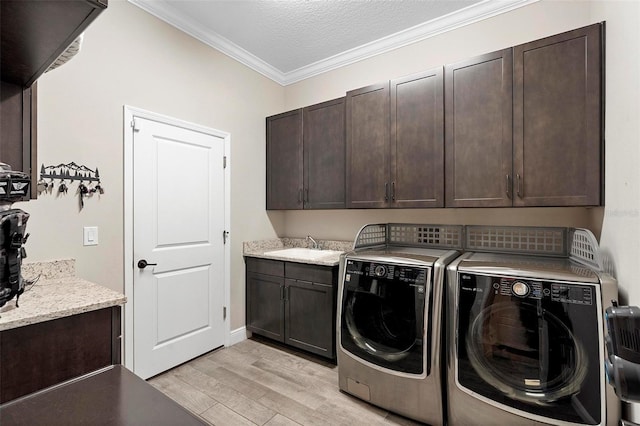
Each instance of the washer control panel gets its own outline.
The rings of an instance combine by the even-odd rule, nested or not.
[[[387,263],[374,262],[351,259],[347,259],[346,264],[346,276],[355,276],[355,275],[381,279],[394,280],[411,284],[425,284],[427,277],[427,268],[416,267],[407,265],[402,265]]]
[[[558,302],[575,304],[590,305],[594,304],[594,291],[593,286],[589,285],[535,280],[512,277],[502,277],[492,276],[485,278],[491,282],[492,291],[497,295],[530,299],[547,299],[553,302]],[[476,276],[464,273],[460,275],[460,280],[463,290],[471,290],[477,286]],[[483,291],[478,288],[473,291]]]

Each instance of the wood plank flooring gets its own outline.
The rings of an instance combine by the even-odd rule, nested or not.
[[[327,425],[400,425],[407,426],[420,424],[372,405],[339,391],[337,366],[314,356],[278,345],[261,338],[254,337],[227,348],[219,349],[150,379],[149,383],[210,424],[223,426],[246,425],[250,426]]]

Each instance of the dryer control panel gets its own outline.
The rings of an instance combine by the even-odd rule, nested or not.
[[[411,284],[425,284],[427,276],[425,268],[393,264],[389,263],[372,262],[348,259],[346,263],[346,274],[394,280]]]
[[[503,296],[514,296],[519,298],[536,299],[548,299],[553,302],[557,302],[586,305],[591,305],[594,303],[593,286],[589,285],[535,280],[513,277],[500,277],[492,276],[490,279],[494,293]],[[461,274],[460,280],[463,285],[467,282],[475,281],[475,276],[468,274]],[[465,286],[460,287],[464,290]]]

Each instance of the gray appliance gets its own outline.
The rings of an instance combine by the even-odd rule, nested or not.
[[[340,389],[373,404],[413,419],[435,425],[444,424],[443,395],[442,325],[444,280],[447,264],[461,254],[457,250],[462,243],[463,227],[457,226],[394,224],[376,224],[363,227],[357,235],[353,251],[342,255],[340,265],[340,281],[338,301],[337,334],[337,358]]]
[[[448,387],[448,424],[453,425],[618,425],[620,414],[619,401],[611,387],[606,385],[604,365],[606,329],[603,319],[605,310],[617,296],[617,282],[602,270],[596,239],[589,231],[564,228],[535,228],[470,226],[465,228],[465,247],[468,251],[448,266]]]

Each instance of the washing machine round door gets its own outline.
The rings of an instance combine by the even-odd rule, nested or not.
[[[456,346],[457,363],[456,372],[458,385],[508,407],[538,416],[582,424],[599,424],[601,416],[601,339],[597,300],[597,285],[526,280],[514,278],[463,274],[459,276],[457,318],[458,336]]]
[[[471,324],[466,341],[467,353],[473,367],[486,382],[515,399],[530,403],[549,403],[572,395],[580,391],[581,384],[586,376],[588,364],[585,351],[581,342],[577,340],[572,331],[554,314],[531,303],[517,300],[513,302],[494,303],[484,308]]]
[[[376,365],[393,370],[407,373],[420,374],[424,373],[424,329],[426,274],[424,269],[401,266],[351,261],[351,271],[347,271],[348,278],[343,282],[343,297],[341,309],[341,345],[348,352]]]

